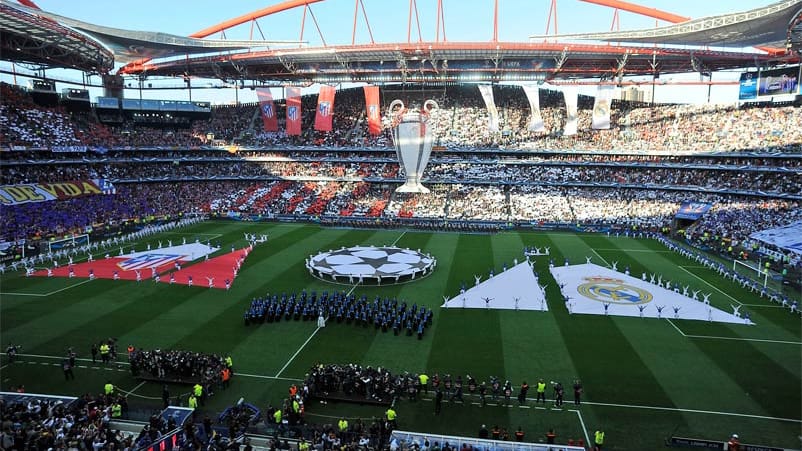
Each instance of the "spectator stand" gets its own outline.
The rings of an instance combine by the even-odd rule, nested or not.
[[[161,412],[160,416],[164,421],[166,423],[170,423],[171,418],[177,426],[182,427],[191,421],[194,410],[190,408],[186,407],[169,406]]]
[[[225,409],[218,417],[218,423],[223,424],[227,424],[230,420],[247,425],[255,425],[261,420],[262,416],[261,410],[253,404],[244,402],[244,398],[240,398],[238,402],[234,405]]]
[[[458,450],[469,449],[475,451],[586,451],[585,446],[574,446],[566,445],[518,442],[514,441],[504,441],[422,433],[394,430],[390,436],[390,450],[404,451],[418,449],[426,449],[423,444],[427,441],[431,444],[438,442],[441,446],[446,443],[453,449]]]
[[[27,393],[5,392],[0,392],[0,399],[6,403],[18,403],[27,404],[34,400],[39,401],[45,401],[49,403],[61,403],[65,408],[69,408],[71,404],[75,402],[78,398],[77,397],[65,396],[50,395]]]

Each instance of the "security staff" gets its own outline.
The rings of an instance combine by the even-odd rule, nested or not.
[[[537,394],[536,403],[541,400],[545,404],[546,400],[545,393],[546,387],[546,383],[542,380],[544,379],[540,379],[537,384]]]
[[[108,363],[109,361],[110,348],[108,344],[106,343],[101,343],[99,350],[100,348],[101,361],[104,363]]]
[[[604,442],[605,433],[601,430],[596,430],[594,436],[595,450],[600,451]]]
[[[122,414],[122,407],[118,400],[117,402],[116,402],[112,405],[111,412],[111,417],[114,418],[120,418]]]
[[[396,421],[397,415],[396,411],[391,407],[389,407],[386,412],[386,420],[387,420],[389,424],[391,429],[395,429],[396,425]]]
[[[428,394],[428,383],[429,377],[425,373],[421,373],[419,376],[419,380],[421,388],[423,392]]]
[[[338,425],[340,433],[343,433],[347,431],[348,427],[348,422],[346,419],[342,418],[338,421]]]
[[[114,385],[110,382],[112,381],[107,381],[107,382],[104,386],[104,393],[107,395],[112,395],[114,391]]]
[[[203,392],[203,386],[198,383],[196,383],[193,388],[193,393],[194,395],[200,403],[200,405],[204,405]]]
[[[198,406],[198,401],[194,394],[190,394],[188,401],[188,407],[194,411]]]

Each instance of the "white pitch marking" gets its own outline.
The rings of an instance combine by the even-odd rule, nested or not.
[[[604,262],[607,267],[611,267],[611,266],[608,261],[601,256],[595,249],[591,248],[591,251]]]
[[[742,303],[727,293],[723,291],[717,287],[706,280],[691,272],[679,265],[679,268],[696,278],[700,280],[717,291],[726,296],[732,300],[740,305],[744,305]]]

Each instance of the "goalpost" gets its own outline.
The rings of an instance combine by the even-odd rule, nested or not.
[[[72,236],[60,239],[52,240],[48,242],[48,251],[52,253],[52,252],[60,250],[66,248],[74,248],[88,244],[89,244],[89,234],[78,234]]]
[[[738,272],[738,264],[748,269],[750,273],[754,272],[759,282],[762,279],[763,288],[768,286],[769,270],[760,267],[760,265],[755,265],[749,262],[745,262],[735,259],[733,262],[733,271]]]

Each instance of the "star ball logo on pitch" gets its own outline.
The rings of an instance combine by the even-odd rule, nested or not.
[[[636,305],[643,304],[653,301],[653,296],[650,292],[632,285],[625,284],[623,280],[612,278],[598,276],[582,278],[587,282],[581,284],[577,287],[577,291],[582,295],[588,298],[599,302],[626,305]]]

